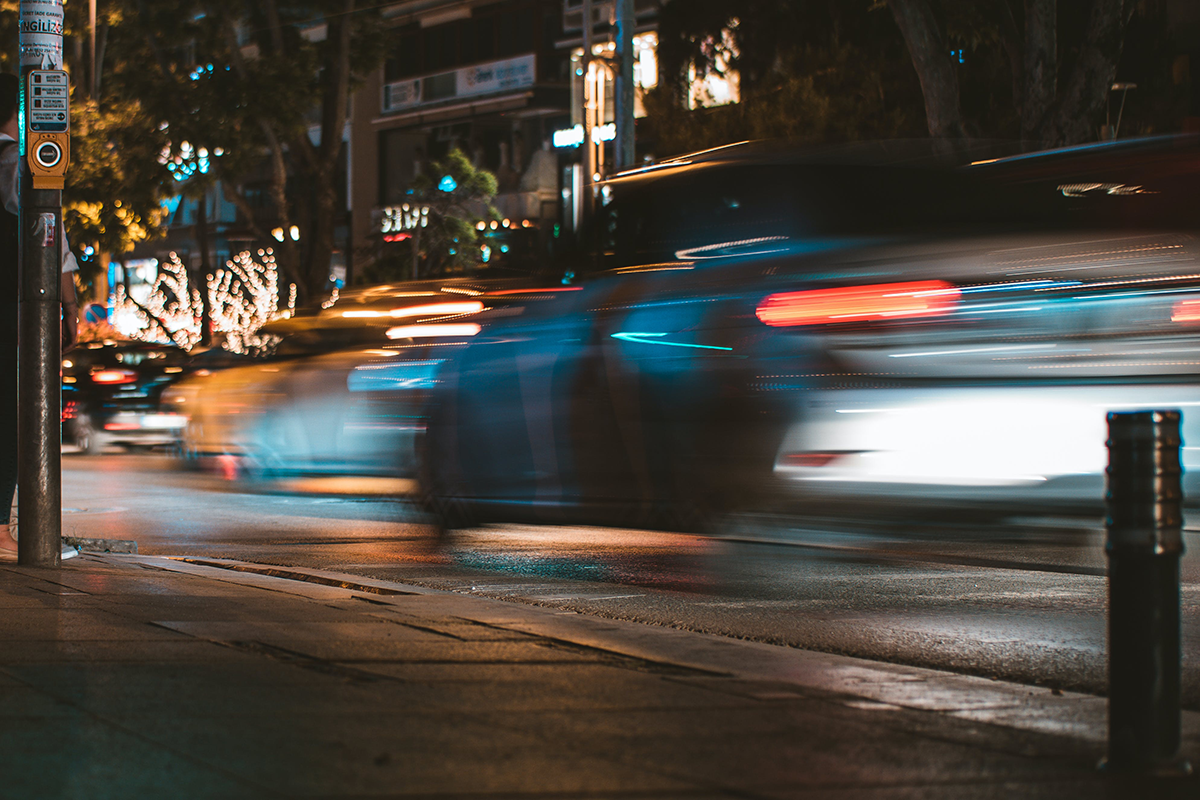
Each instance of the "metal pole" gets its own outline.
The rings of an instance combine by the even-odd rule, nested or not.
[[[1115,140],[1119,135],[1119,129],[1123,115],[1123,111],[1128,89],[1122,91],[1122,96],[1117,121],[1113,131],[1113,139]]]
[[[412,279],[415,281],[419,280],[419,273],[420,229],[420,215],[418,211],[417,219],[418,219],[417,225],[414,227],[411,239],[413,251],[412,270]]]
[[[94,100],[98,100],[98,68],[96,44],[97,0],[89,0],[89,51],[90,69],[88,74],[89,82],[89,97]]]
[[[1180,559],[1183,552],[1179,411],[1147,411],[1108,414],[1107,551],[1109,562],[1109,754],[1101,766],[1107,769],[1159,774],[1189,774],[1190,766],[1178,757],[1181,730]]]
[[[592,103],[594,116],[592,128],[593,132],[604,125],[604,117],[607,101],[605,90],[609,76],[608,64],[603,60],[599,59],[594,62],[596,80],[594,85],[595,89]],[[597,183],[605,172],[605,143],[601,141],[596,141],[591,143],[594,160],[593,167],[595,171],[592,177]],[[591,201],[595,204],[597,198],[594,189]]]
[[[19,311],[18,386],[19,467],[18,484],[18,556],[20,565],[59,566],[61,555],[61,425],[60,370],[61,366],[59,277],[61,256],[57,244],[61,231],[61,192],[54,190],[33,190],[22,187],[20,224],[21,269]]]
[[[615,143],[615,166],[618,170],[633,165],[635,158],[634,84],[633,71],[634,62],[633,39],[635,23],[633,0],[616,0],[616,54],[618,74],[616,78],[615,107],[616,138]]]
[[[584,186],[583,212],[585,227],[590,220],[593,206],[593,193],[592,186],[596,170],[595,145],[592,140],[594,120],[593,111],[595,100],[591,66],[593,58],[592,0],[582,0],[582,36],[583,56],[581,65],[583,72],[584,85],[583,100],[583,123],[584,129],[583,154]]]
[[[1111,91],[1122,91],[1122,96],[1116,125],[1111,128],[1111,139],[1117,139],[1122,118],[1126,98],[1129,90],[1137,88],[1137,84],[1130,82],[1116,82],[1111,85]],[[1106,107],[1109,105],[1106,100]]]
[[[20,255],[18,369],[19,474],[18,479],[18,560],[21,565],[58,567],[61,560],[61,321],[60,298],[61,260],[61,189],[34,188],[29,162],[22,157],[20,175],[19,251]],[[20,11],[21,108],[25,122],[21,134],[21,155],[26,153],[30,113],[29,72],[41,69],[62,70],[62,0],[21,0]]]

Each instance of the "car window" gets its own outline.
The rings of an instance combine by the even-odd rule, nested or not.
[[[604,267],[686,258],[689,250],[735,241],[791,236],[804,229],[808,218],[801,206],[795,182],[781,179],[776,169],[754,166],[736,170],[726,169],[706,170],[670,176],[615,190],[609,203],[601,209],[597,223],[600,251]]]
[[[596,222],[597,247],[603,268],[759,252],[783,243],[798,243],[826,237],[863,237],[911,233],[920,228],[930,228],[988,217],[979,204],[980,196],[966,178],[946,170],[852,165],[800,164],[745,165],[733,163],[614,183],[606,194],[608,202],[599,209]]]

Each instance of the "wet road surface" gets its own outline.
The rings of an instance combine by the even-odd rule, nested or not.
[[[1101,520],[1026,517],[959,522],[942,520],[738,517],[718,536],[578,527],[494,526],[456,533],[441,546],[404,500],[296,493],[296,484],[250,486],[215,475],[183,471],[163,455],[63,456],[64,535],[137,540],[140,553],[230,558],[267,564],[318,568],[723,635],[1101,694],[1106,683],[1104,537]],[[1183,564],[1184,693],[1186,706],[1200,710],[1200,529],[1184,533],[1188,551]],[[345,481],[311,481],[303,489],[344,491]]]

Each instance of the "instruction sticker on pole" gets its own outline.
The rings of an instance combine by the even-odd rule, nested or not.
[[[40,239],[42,248],[52,248],[56,247],[57,218],[54,213],[44,213],[39,214],[39,218],[35,232],[35,239]]]
[[[28,129],[30,133],[45,132],[66,132],[69,128],[69,84],[67,72],[59,70],[34,70],[29,73],[27,108]]]
[[[63,66],[63,43],[64,17],[63,0],[22,0],[20,4],[19,21],[20,66],[46,70],[57,70]]]

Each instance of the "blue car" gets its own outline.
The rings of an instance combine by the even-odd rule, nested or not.
[[[728,511],[908,498],[990,500],[1018,497],[1098,504],[1102,497],[1103,421],[1108,409],[1189,405],[1200,375],[1200,247],[1188,228],[1196,203],[1197,141],[1187,139],[1136,143],[949,168],[934,162],[871,164],[775,153],[686,158],[614,179],[602,189],[609,202],[598,214],[596,250],[602,271],[579,282],[580,290],[493,323],[447,360],[432,395],[422,453],[422,497],[443,526],[450,528],[491,521],[526,521],[703,529]]]

